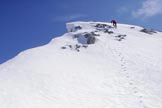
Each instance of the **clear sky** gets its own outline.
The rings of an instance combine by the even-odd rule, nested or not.
[[[11,58],[15,56],[20,52],[24,50],[46,44],[53,38],[61,35],[65,33],[66,31],[65,23],[73,21],[105,21],[109,22],[112,19],[116,19],[118,23],[123,23],[137,25],[142,26],[147,28],[151,28],[155,29],[162,30],[162,0],[0,0],[0,64]]]

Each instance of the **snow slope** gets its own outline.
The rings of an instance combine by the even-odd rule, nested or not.
[[[49,44],[24,51],[14,58],[1,65],[0,66],[0,108],[162,108],[162,36],[162,32],[155,31],[149,34],[139,31],[144,28],[138,26],[122,24],[118,24],[117,29],[113,28],[110,23],[98,22],[74,22],[66,24],[69,32],[59,37],[52,40]],[[85,33],[91,35],[95,35],[95,44],[86,44],[88,38],[85,38]]]

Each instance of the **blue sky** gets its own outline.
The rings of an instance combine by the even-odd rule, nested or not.
[[[105,21],[109,22],[112,19],[116,19],[118,23],[123,23],[137,25],[149,28],[153,28],[155,29],[162,30],[162,0],[0,0],[0,64],[12,58],[18,54],[18,53],[27,49],[39,46],[46,44],[53,38],[61,35],[65,33],[66,31],[65,23],[73,21]]]

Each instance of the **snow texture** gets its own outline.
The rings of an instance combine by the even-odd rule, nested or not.
[[[46,45],[39,47],[30,49],[22,52],[14,58],[0,65],[0,108],[162,108],[162,37],[162,33],[157,31],[149,33],[141,32],[144,28],[132,25],[119,24],[115,30],[110,23],[98,22],[73,22],[67,24],[68,33],[54,39]],[[89,36],[95,39],[92,43],[88,43]]]

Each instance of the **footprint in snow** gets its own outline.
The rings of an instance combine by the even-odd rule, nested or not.
[[[124,59],[124,57],[122,57],[121,60],[122,62]]]
[[[135,94],[139,92],[138,91],[134,91]]]
[[[131,77],[127,76],[125,77],[129,78]]]
[[[133,85],[132,81],[131,83],[130,81],[129,85]]]
[[[141,101],[140,99],[139,103],[143,103],[142,99]]]
[[[143,108],[149,108],[147,106],[143,106]]]
[[[121,64],[122,68],[124,65],[125,64]]]
[[[124,69],[126,69],[125,65],[123,68]]]
[[[139,96],[139,103],[143,103],[143,99],[142,101],[143,96]]]

